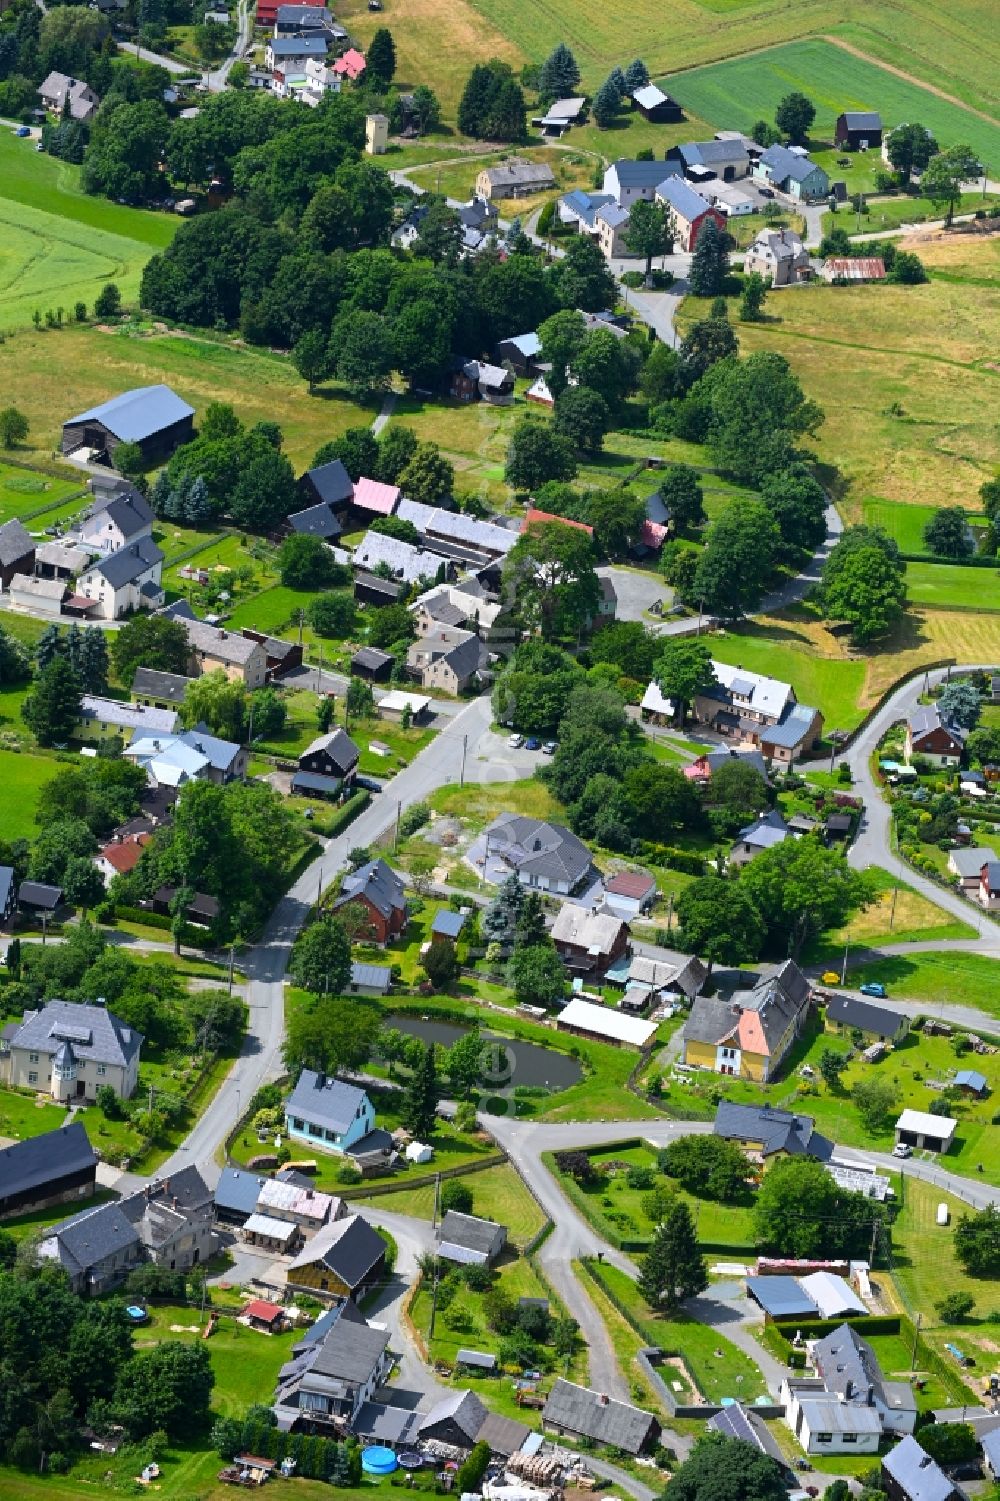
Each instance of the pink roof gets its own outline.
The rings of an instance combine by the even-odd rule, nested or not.
[[[589,525],[554,514],[548,513],[533,507],[527,510],[522,530],[526,530],[530,526],[537,523],[548,523],[553,522],[584,531],[589,535],[593,535],[593,528]]]
[[[642,872],[626,872],[618,873],[604,883],[607,892],[637,899],[644,897],[651,889],[655,889],[655,882],[652,877]]]
[[[741,1051],[748,1051],[765,1056],[770,1056],[770,1051],[759,1013],[747,1010],[740,1013],[737,1031],[739,1044]]]
[[[646,519],[643,524],[638,541],[643,545],[653,549],[659,549],[668,537],[668,527]]]
[[[374,481],[361,476],[354,487],[353,505],[359,508],[388,516],[393,513],[400,497],[400,487]]]
[[[352,81],[356,80],[365,69],[366,63],[364,55],[352,47],[336,60],[333,65],[334,72],[346,76]]]
[[[689,780],[698,781],[708,780],[710,774],[706,757],[702,756],[695,761],[686,765],[682,769],[683,776]]]

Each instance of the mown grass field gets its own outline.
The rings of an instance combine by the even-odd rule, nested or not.
[[[179,221],[166,214],[156,214],[85,196],[79,185],[80,169],[35,151],[33,141],[15,138],[8,130],[0,131],[0,327],[4,332],[29,324],[36,307],[42,314],[61,305],[69,318],[78,299],[90,306],[106,281],[115,280],[127,300],[137,294],[142,268],[151,255],[171,241]]]
[[[51,758],[37,754],[0,749],[0,837],[5,839],[34,838],[37,834],[35,815],[41,790],[59,769],[58,764]],[[7,713],[7,700],[5,696],[3,712]],[[12,723],[11,728],[17,731],[18,725]]]
[[[30,463],[31,454],[50,454],[58,448],[62,422],[68,417],[131,387],[165,381],[201,413],[211,401],[229,402],[247,426],[261,420],[278,420],[285,435],[285,449],[298,472],[308,466],[317,447],[353,425],[368,426],[376,409],[358,406],[339,388],[331,385],[311,396],[287,358],[208,337],[126,327],[108,332],[82,325],[69,325],[58,331],[21,330],[0,346],[0,389],[17,393],[17,402],[32,426],[23,454]]]
[[[855,985],[871,979],[883,983],[891,996],[927,1003],[929,1011],[940,1005],[964,1005],[973,1007],[1000,1019],[1000,962],[985,955],[956,952],[943,953],[921,953],[883,958],[849,969],[850,982]]]
[[[960,565],[935,562],[907,564],[906,579],[908,596],[915,605],[924,605],[941,609],[966,609],[980,611],[1000,611],[1000,569],[964,567]]]
[[[968,1292],[976,1299],[977,1311],[981,1316],[995,1306],[996,1284],[990,1280],[967,1276],[954,1254],[953,1227],[961,1215],[971,1211],[963,1202],[932,1184],[926,1183],[904,1172],[902,1184],[897,1191],[900,1208],[893,1226],[893,1270],[909,1308],[922,1311],[925,1328],[933,1328],[941,1323],[934,1305],[951,1292]],[[950,1212],[950,1227],[938,1226],[936,1219],[937,1206],[946,1202]],[[964,1328],[956,1341],[961,1345],[974,1337]],[[946,1337],[956,1339],[955,1331],[951,1330]]]
[[[924,541],[923,533],[925,527],[933,517],[936,507],[877,500],[871,500],[864,503],[862,517],[865,524],[882,528],[897,542],[902,552],[910,554],[925,554],[931,556]],[[967,509],[968,519],[974,524],[985,524],[985,516]]]
[[[844,109],[877,109],[888,127],[915,118],[928,127],[942,145],[966,142],[987,161],[995,160],[1000,149],[1000,124],[985,121],[960,104],[954,104],[913,83],[892,75],[875,63],[850,54],[818,37],[667,77],[668,89],[686,108],[719,127],[748,130],[759,117],[770,119],[783,96],[795,89],[809,96],[818,111],[810,135],[817,140],[831,140],[837,116]]]
[[[517,155],[536,163],[545,163],[550,166],[557,184],[556,188],[517,201],[515,205],[506,205],[503,211],[507,217],[517,213],[524,220],[549,197],[580,187],[589,189],[592,184],[595,164],[593,158],[565,149],[550,146],[517,151]],[[414,169],[410,176],[424,188],[463,200],[472,197],[478,172],[514,153],[509,150],[486,158],[472,157],[466,161]],[[567,143],[570,147],[577,142],[572,132]]]
[[[479,1217],[501,1221],[507,1226],[509,1239],[516,1247],[523,1247],[541,1228],[544,1222],[543,1213],[512,1165],[505,1165],[466,1175],[460,1180],[473,1194],[472,1213]],[[353,1195],[351,1201],[363,1210],[365,1203],[388,1210],[430,1221],[433,1215],[435,1196],[434,1185],[427,1185],[369,1199]]]
[[[49,511],[54,516],[62,510],[62,502],[82,491],[82,484],[72,478],[57,478],[8,463],[0,463],[0,525],[14,517],[28,517],[35,513],[43,513],[29,530],[40,530],[49,524]]]

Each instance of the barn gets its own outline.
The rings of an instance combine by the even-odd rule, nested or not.
[[[194,410],[166,385],[158,384],[128,391],[67,420],[62,429],[62,453],[69,456],[81,449],[90,449],[93,461],[113,463],[115,450],[122,443],[136,443],[146,463],[153,463],[165,459],[179,446],[193,438]]]

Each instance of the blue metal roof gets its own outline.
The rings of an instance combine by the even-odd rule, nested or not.
[[[656,190],[657,196],[666,202],[691,224],[709,210],[711,206],[680,176],[669,176],[658,184]]]
[[[442,909],[435,915],[431,929],[432,933],[451,938],[458,938],[466,921],[464,914],[446,909]]]
[[[815,1317],[818,1311],[814,1302],[802,1289],[794,1276],[772,1276],[747,1277],[747,1291],[772,1318]]]
[[[163,383],[128,391],[69,419],[65,426],[76,425],[85,422],[99,422],[121,441],[142,441],[186,418],[194,416],[194,409],[185,402],[170,388]]]
[[[963,1070],[956,1073],[955,1084],[960,1087],[971,1089],[978,1094],[985,1093],[987,1089],[987,1080],[982,1073],[972,1070]]]

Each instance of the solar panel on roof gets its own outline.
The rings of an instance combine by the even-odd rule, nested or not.
[[[50,1028],[50,1036],[63,1040],[89,1045],[92,1040],[92,1032],[89,1028],[58,1022]]]

